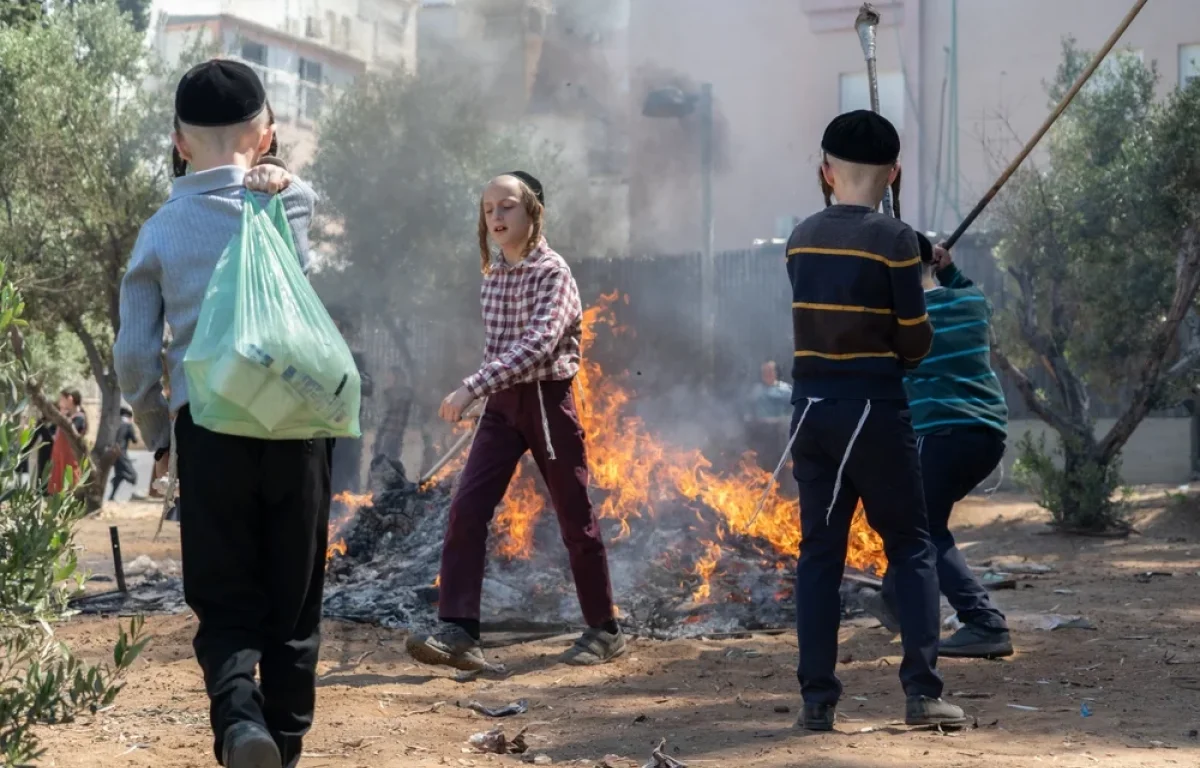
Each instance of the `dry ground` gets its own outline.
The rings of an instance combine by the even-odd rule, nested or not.
[[[1033,766],[1200,766],[1200,647],[1200,505],[1167,501],[1162,492],[1144,501],[1136,519],[1142,535],[1121,541],[1046,536],[1041,514],[1017,497],[970,503],[960,513],[961,539],[971,560],[1017,555],[1055,566],[1053,575],[1028,579],[1019,590],[996,593],[1013,617],[1043,613],[1084,614],[1098,630],[1017,631],[1018,656],[1002,662],[944,660],[947,691],[978,717],[980,727],[953,735],[913,731],[895,725],[904,705],[896,678],[898,647],[883,629],[864,624],[842,629],[845,696],[838,733],[809,736],[792,728],[799,699],[793,671],[796,654],[793,634],[724,641],[634,642],[625,662],[594,670],[562,667],[553,660],[569,640],[535,642],[491,651],[511,671],[508,679],[456,683],[449,674],[415,665],[403,654],[401,633],[353,625],[329,624],[322,659],[317,722],[303,766],[351,767],[519,765],[519,758],[465,753],[466,738],[501,723],[510,735],[526,725],[533,754],[547,754],[555,764],[597,765],[607,754],[624,757],[613,766],[641,766],[662,736],[672,754],[694,766],[869,768],[900,765],[1006,768]],[[47,766],[101,768],[210,766],[205,694],[189,647],[194,620],[181,616],[150,619],[153,640],[112,710],[74,724],[47,730]],[[79,537],[92,570],[111,573],[107,525],[119,522],[125,557],[178,558],[177,527],[168,522],[163,542],[151,544],[158,507],[124,504],[83,525]],[[63,638],[86,655],[100,657],[115,638],[115,620],[77,619],[61,628]],[[529,714],[494,722],[455,705],[469,699],[500,705],[522,697],[530,700]]]

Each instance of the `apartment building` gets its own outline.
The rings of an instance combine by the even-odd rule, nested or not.
[[[631,240],[636,250],[695,248],[701,206],[698,176],[661,173],[665,153],[675,142],[681,155],[694,151],[685,142],[685,121],[643,119],[637,110],[647,91],[677,77],[712,84],[722,156],[715,182],[716,248],[746,248],[756,239],[780,234],[795,216],[805,216],[823,205],[816,182],[820,136],[828,120],[838,112],[869,105],[865,64],[853,23],[862,0],[634,0],[629,25],[629,70],[643,74],[630,95]],[[884,22],[877,32],[881,110],[899,126],[904,143],[904,217],[925,229],[953,229],[1050,111],[1043,83],[1054,78],[1066,36],[1089,51],[1100,47],[1130,8],[1128,0],[875,0]],[[1118,54],[1157,62],[1163,93],[1200,74],[1200,1],[1156,0],[1147,6],[1122,40]]]
[[[267,88],[287,156],[294,167],[301,168],[312,159],[316,144],[315,126],[332,92],[365,72],[415,64],[417,0],[221,0],[215,3],[182,6],[190,12],[161,11],[154,32],[154,46],[169,63],[177,61],[196,44],[214,46],[226,55],[242,59],[257,69]]]

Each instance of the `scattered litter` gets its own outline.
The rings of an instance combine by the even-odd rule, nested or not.
[[[628,768],[634,765],[634,761],[614,754],[605,755],[593,768]]]
[[[549,765],[553,763],[553,761],[551,757],[545,754],[539,754],[529,759],[525,759],[525,762],[531,763],[537,765]]]
[[[980,581],[984,587],[991,591],[1006,590],[1016,589],[1017,585],[1016,580],[1012,578],[1011,574],[988,570],[984,572],[980,577]]]
[[[856,701],[863,702],[867,702],[868,698],[864,696],[853,696],[852,699]]]
[[[132,563],[125,565],[124,570],[127,575],[136,576],[147,576],[158,573],[160,566],[145,554],[138,556]]]
[[[1034,562],[1020,562],[999,561],[988,564],[990,568],[1012,574],[1036,575],[1053,573],[1055,571],[1054,567],[1047,564]]]
[[[748,709],[752,708],[753,705],[743,699],[742,695],[739,693],[735,698],[735,702],[741,706]]]
[[[1054,613],[1036,614],[1023,613],[1010,615],[1009,620],[1010,627],[1022,631],[1052,631],[1064,629],[1071,629],[1096,630],[1096,625],[1085,617],[1076,615],[1063,615]]]
[[[979,692],[963,691],[953,693],[953,698],[975,700],[989,699],[994,697],[994,694],[989,692]]]
[[[857,732],[861,734],[867,734],[872,733],[878,730],[875,726],[867,726],[860,728]]]
[[[1091,710],[1086,701],[1081,703],[1080,712],[1081,716],[1085,718],[1090,717],[1092,714]]]
[[[1153,571],[1147,571],[1149,572],[1140,573],[1135,576],[1135,580],[1141,583],[1148,583],[1157,577],[1172,577],[1175,575],[1169,572]]]
[[[1008,707],[1016,710],[1029,712],[1040,711],[1040,708],[1032,706],[1022,705],[1010,703],[1009,702]]]
[[[444,701],[439,701],[426,708],[411,711],[401,714],[405,717],[423,714],[429,714],[438,712],[447,703]]]
[[[670,756],[665,753],[666,739],[662,738],[657,747],[653,751],[649,762],[644,764],[643,768],[687,768],[687,763],[676,759]]]
[[[499,718],[522,714],[528,712],[528,700],[522,699],[503,706],[497,707],[489,707],[477,701],[458,702],[457,706],[461,708],[466,708],[488,717]]]
[[[477,733],[468,738],[468,743],[480,753],[505,754],[522,754],[529,750],[524,738],[527,729],[523,728],[517,735],[510,740],[506,738],[501,727],[485,732]]]
[[[784,705],[775,705],[773,709],[775,713],[784,714],[790,713],[790,708],[788,705]]]
[[[1075,591],[1070,589],[1064,588],[1054,589],[1052,593],[1059,595],[1071,595],[1075,594]]]

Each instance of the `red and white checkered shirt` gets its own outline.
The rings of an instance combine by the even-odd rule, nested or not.
[[[565,260],[542,239],[526,259],[512,266],[501,258],[493,261],[491,269],[483,279],[481,299],[486,338],[483,365],[476,373],[464,380],[464,385],[474,397],[483,397],[522,383],[546,380],[565,380],[574,377],[579,370],[582,328],[582,307],[577,285]]]

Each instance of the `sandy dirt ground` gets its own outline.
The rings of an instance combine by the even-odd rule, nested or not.
[[[1045,766],[1200,766],[1200,505],[1148,491],[1135,517],[1140,534],[1124,541],[1047,536],[1043,514],[1016,496],[969,503],[959,513],[960,540],[972,562],[1015,556],[1055,567],[1050,575],[1024,577],[1019,589],[996,594],[1016,624],[1017,656],[998,662],[943,660],[948,694],[978,718],[978,727],[954,734],[910,730],[898,724],[904,702],[896,677],[900,646],[887,631],[864,619],[842,629],[841,671],[846,688],[837,733],[809,735],[792,727],[799,704],[794,633],[729,640],[634,641],[625,661],[599,669],[566,668],[555,661],[570,641],[564,638],[493,649],[489,654],[508,667],[509,677],[460,683],[447,673],[413,664],[403,652],[403,634],[357,625],[328,623],[322,658],[317,723],[306,744],[306,768],[521,765],[522,757],[470,754],[465,741],[473,734],[501,725],[510,736],[527,727],[527,760],[544,754],[553,764],[642,766],[663,737],[669,754],[693,766],[868,768],[911,764],[933,768]],[[169,768],[212,765],[206,701],[190,645],[195,620],[178,616],[149,619],[153,639],[113,709],[75,723],[46,730],[46,766],[105,768],[136,765]],[[82,525],[79,537],[86,567],[99,574],[112,573],[107,526],[119,524],[126,562],[143,553],[158,561],[178,557],[177,527],[169,522],[159,543],[152,543],[158,507],[125,503]],[[60,627],[61,637],[87,657],[101,658],[116,637],[116,619],[77,618]],[[529,713],[494,721],[457,705],[470,699],[496,706],[522,698],[529,700]],[[1047,613],[1086,616],[1097,629],[1038,630],[1031,624]]]

